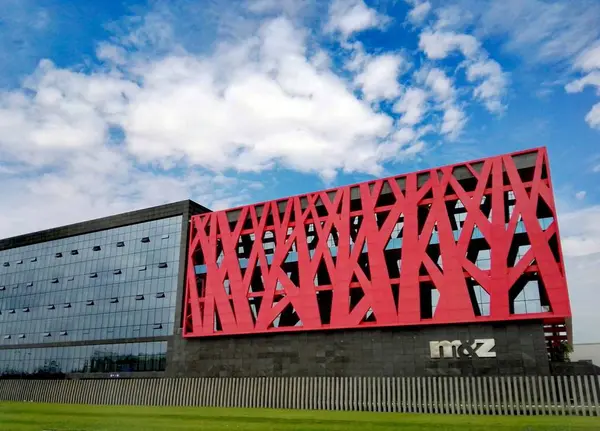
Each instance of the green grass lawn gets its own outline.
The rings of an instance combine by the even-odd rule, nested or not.
[[[359,431],[410,430],[462,431],[469,430],[501,431],[509,430],[600,430],[600,418],[590,417],[517,417],[436,415],[387,413],[309,411],[245,409],[161,407],[100,406],[0,402],[0,431],[49,430],[122,430],[133,431],[200,430],[204,431],[219,430],[319,430]]]

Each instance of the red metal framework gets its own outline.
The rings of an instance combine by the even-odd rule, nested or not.
[[[495,321],[518,319],[542,319],[548,324],[562,323],[571,315],[546,150],[541,148],[501,156],[287,198],[280,200],[194,216],[191,223],[183,328],[184,337],[372,326],[393,326]]]

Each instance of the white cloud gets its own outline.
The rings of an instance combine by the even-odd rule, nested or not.
[[[472,35],[443,31],[435,31],[425,30],[420,34],[419,47],[431,60],[439,60],[444,59],[454,51],[460,52],[466,59],[466,77],[469,82],[478,84],[473,91],[474,97],[482,102],[491,113],[498,113],[504,111],[505,107],[502,101],[508,85],[507,75],[497,61],[487,58],[487,54],[477,39]]]
[[[585,118],[585,119],[589,126],[593,128],[600,129],[600,103],[596,103],[588,113]]]
[[[600,217],[600,205],[582,207],[564,207],[562,211],[558,212],[559,223],[561,231],[561,240],[571,301],[574,315],[573,323],[574,329],[574,338],[576,343],[587,342],[598,342],[597,328],[600,324],[600,318],[596,307],[598,295],[597,284],[597,269],[600,264],[600,227],[597,222]]]
[[[584,90],[586,86],[596,87],[599,92],[600,90],[600,70],[598,71],[593,71],[581,78],[570,82],[565,86],[566,93],[575,93],[580,92]]]
[[[181,160],[210,169],[236,169],[242,171],[264,170],[275,163],[304,172],[315,172],[328,178],[337,170],[378,172],[380,160],[375,157],[378,142],[385,139],[393,130],[393,122],[387,115],[373,111],[368,105],[355,97],[343,80],[329,70],[316,67],[306,57],[303,35],[292,27],[287,20],[278,19],[263,26],[258,37],[250,44],[244,44],[233,59],[229,54],[208,59],[174,56],[151,65],[143,75],[144,88],[130,103],[122,124],[125,131],[129,150],[143,161]],[[352,153],[360,151],[374,155],[359,165]]]
[[[447,135],[451,140],[457,138],[460,134],[466,123],[466,116],[462,110],[455,106],[449,106],[444,112],[443,117],[443,121],[441,129],[442,133]]]
[[[413,87],[406,90],[400,99],[395,104],[393,108],[395,112],[403,114],[400,119],[400,123],[413,126],[421,122],[425,113],[427,108],[426,105],[428,96],[425,91],[417,87]]]
[[[600,28],[597,24],[600,20],[600,4],[593,0],[586,0],[575,2],[568,0],[558,0],[551,2],[543,0],[506,0],[502,1],[486,0],[455,0],[441,3],[441,10],[451,10],[452,20],[446,19],[446,28],[462,29],[468,26],[475,26],[474,32],[482,37],[505,37],[505,50],[518,53],[529,63],[555,63],[569,61],[600,37]]]
[[[416,24],[420,24],[426,19],[429,14],[431,10],[431,4],[427,1],[422,2],[417,2],[408,14],[408,18],[411,23]]]
[[[480,45],[476,38],[470,35],[439,31],[434,32],[428,31],[424,31],[420,34],[419,41],[419,48],[431,59],[438,60],[446,58],[452,51],[460,51],[465,57],[470,58],[476,55],[480,49]]]
[[[44,62],[27,86],[36,94],[32,98],[21,91],[1,96],[0,148],[16,157],[39,157],[47,148],[55,158],[55,150],[102,146],[112,125],[120,127],[124,133],[126,150],[140,162],[157,164],[165,168],[181,162],[216,171],[226,170],[255,171],[270,168],[274,163],[303,172],[314,172],[330,179],[338,169],[376,173],[381,169],[376,147],[393,133],[393,121],[388,115],[374,111],[349,90],[345,81],[326,68],[313,64],[306,54],[305,35],[284,19],[275,19],[263,25],[254,39],[218,52],[212,57],[197,57],[182,53],[149,61],[143,60],[127,65],[136,73],[139,84],[113,73],[82,74],[60,69]],[[399,92],[392,86],[383,86],[378,80],[386,77],[385,73],[376,75],[388,66],[399,67],[398,57],[376,57],[365,69],[362,82],[365,93],[374,97],[389,97]],[[353,153],[371,154],[358,163]]]
[[[502,112],[505,108],[502,100],[508,84],[508,79],[498,63],[493,60],[490,59],[478,61],[467,66],[467,79],[471,82],[479,82],[479,84],[473,91],[475,97],[483,102],[488,111],[495,113]]]
[[[559,213],[559,219],[561,230],[561,238],[563,250],[565,256],[582,256],[596,253],[600,253],[600,225],[596,222],[600,217],[600,206],[592,206],[578,209],[570,209],[563,213]]]
[[[338,32],[345,38],[349,38],[353,34],[369,29],[383,26],[390,18],[380,14],[374,9],[367,6],[363,0],[334,0],[330,7],[329,14],[329,19],[325,26],[324,30],[331,33]]]
[[[427,73],[425,79],[425,83],[431,90],[436,97],[442,102],[448,102],[453,100],[455,96],[455,91],[452,80],[446,75],[444,71],[438,68],[432,68]]]
[[[395,99],[400,93],[400,86],[398,80],[404,61],[400,55],[392,54],[383,54],[368,58],[361,72],[356,75],[355,82],[361,89],[366,99],[372,101],[382,99]]]
[[[424,75],[424,83],[429,89],[439,104],[437,108],[443,111],[442,124],[440,130],[442,134],[447,136],[451,140],[455,140],[461,133],[467,122],[466,116],[462,110],[457,104],[456,99],[456,91],[452,81],[440,68],[432,68],[424,74],[422,70],[419,74]]]
[[[574,2],[567,0],[557,0],[550,3],[544,0],[508,0],[504,1],[480,0],[450,0],[434,2],[432,8],[437,20],[431,28],[423,32],[420,39],[420,48],[432,59],[444,59],[453,51],[461,51],[467,59],[467,73],[469,60],[477,56],[480,62],[488,56],[482,49],[474,49],[473,35],[480,40],[504,40],[503,47],[512,54],[517,53],[530,65],[558,65],[557,69],[549,72],[564,75],[565,67],[587,74],[567,84],[565,88],[568,93],[580,92],[588,85],[600,88],[599,72],[600,67],[600,3],[592,0]],[[505,108],[503,101],[507,75],[498,71],[486,78],[474,91],[475,97],[481,100],[490,112],[502,112]],[[584,118],[590,127],[600,128],[600,108],[594,106]],[[538,95],[548,94],[548,88],[536,91]],[[461,33],[469,30],[472,35]],[[485,94],[492,95],[486,98]]]
[[[102,67],[79,71],[61,68],[44,59],[22,88],[0,93],[0,176],[7,191],[0,196],[0,237],[190,197],[207,206],[223,206],[249,200],[256,183],[244,179],[244,173],[262,171],[275,167],[316,174],[330,182],[339,171],[381,174],[384,161],[410,159],[425,149],[425,145],[408,123],[399,122],[355,95],[351,82],[356,77],[367,99],[399,97],[398,73],[404,70],[401,56],[365,54],[359,69],[349,78],[336,73],[326,52],[316,49],[309,32],[282,18],[264,20],[251,39],[230,39],[210,53],[192,54],[177,43],[173,29],[154,14],[138,19],[131,32],[117,37],[118,42],[101,42],[96,51]],[[44,217],[23,222],[20,216],[33,200]],[[233,184],[217,184],[218,179],[231,170],[238,174]],[[153,44],[160,46],[153,56]]]
[[[582,92],[587,86],[596,87],[596,95],[600,95],[600,41],[593,46],[583,52],[576,60],[572,69],[589,72],[580,78],[573,80],[565,85],[565,91],[568,93],[577,93]],[[585,120],[591,128],[600,129],[600,103],[596,103],[586,115]]]
[[[124,212],[183,199],[195,199],[201,204],[211,206],[225,200],[237,205],[250,201],[250,182],[232,178],[229,183],[223,181],[220,175],[200,174],[187,168],[178,176],[168,172],[156,172],[140,167],[134,167],[122,149],[96,148],[92,150],[73,152],[52,170],[45,169],[35,175],[25,174],[4,176],[0,173],[4,189],[0,201],[3,210],[0,214],[0,238]],[[31,202],[35,202],[35,211],[31,211]]]
[[[440,5],[434,12],[437,19],[433,26],[435,30],[455,30],[464,29],[474,18],[470,7],[466,7],[459,0],[458,4],[453,4],[449,1],[443,1]]]
[[[598,69],[600,69],[600,40],[592,46],[584,50],[576,59],[574,63],[574,68],[580,70],[587,72]]]
[[[574,343],[596,343],[600,341],[597,328],[600,326],[600,320],[597,308],[598,289],[597,288],[597,271],[600,266],[600,253],[591,254],[576,256],[565,256],[565,263],[569,294],[573,312]]]
[[[584,200],[587,194],[587,192],[582,190],[583,191],[579,191],[575,194],[575,198],[578,200]]]

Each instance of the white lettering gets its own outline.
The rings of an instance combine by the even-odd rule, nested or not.
[[[496,352],[491,351],[495,346],[495,339],[475,339],[473,343],[464,342],[460,340],[456,340],[450,341],[446,340],[430,342],[430,357],[434,359],[441,358],[479,357],[480,358],[492,358],[496,357]]]

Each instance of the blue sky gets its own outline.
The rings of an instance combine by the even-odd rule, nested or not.
[[[600,341],[593,328],[600,323],[595,307],[600,297],[593,284],[600,259],[600,192],[600,4],[596,1],[507,0],[500,2],[473,0],[230,1],[220,0],[130,1],[0,0],[0,179],[4,187],[0,199],[0,238],[189,197],[214,209],[268,199],[537,146],[547,146],[560,213],[561,231],[574,310],[576,342]]]

